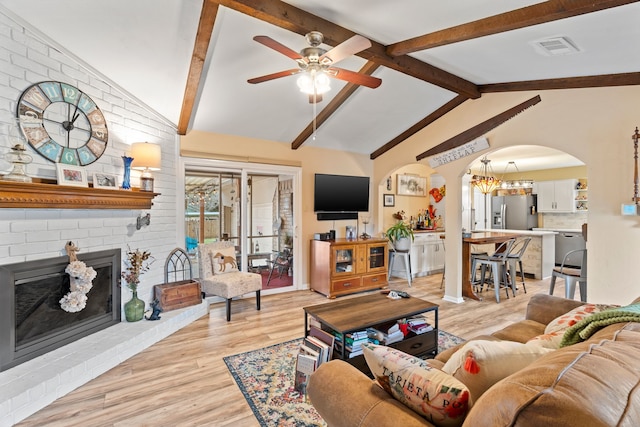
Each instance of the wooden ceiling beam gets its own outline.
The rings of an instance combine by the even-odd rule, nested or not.
[[[342,89],[327,105],[315,118],[315,130],[319,127],[345,102],[360,86],[353,83],[347,83]],[[299,148],[314,132],[314,123],[313,120],[295,139],[290,146],[294,150]],[[368,61],[359,72],[363,74],[370,75],[380,66],[374,62]]]
[[[516,82],[481,85],[480,89],[482,93],[490,93],[537,90],[570,89],[583,88],[640,85],[640,72],[627,73],[577,77],[548,79]]]
[[[468,98],[459,95],[421,120],[399,135],[372,153],[370,155],[370,159],[373,160],[385,153],[427,126],[454,109],[468,99]]]
[[[472,141],[482,136],[491,130],[509,120],[528,108],[535,105],[541,101],[541,97],[537,95],[499,114],[492,117],[477,125],[472,127],[457,135],[416,156],[416,161],[419,161],[427,157],[435,155],[455,148],[459,146]]]
[[[224,6],[285,29],[303,35],[312,30],[320,31],[323,35],[325,43],[334,47],[356,34],[349,30],[317,16],[278,0],[265,1],[261,0],[212,0]],[[372,47],[356,54],[365,59],[451,91],[470,98],[477,98],[481,95],[475,84],[443,70],[408,56],[400,56],[393,58],[387,55],[385,46],[372,40]]]
[[[578,0],[550,0],[501,14],[482,19],[423,35],[389,45],[386,49],[387,54],[393,57],[404,55],[423,50],[513,30],[603,10],[636,2],[640,0],[596,0],[592,1]]]
[[[191,60],[180,114],[177,131],[179,135],[186,135],[193,112],[194,107],[201,81],[204,64],[209,46],[218,9],[218,4],[210,0],[204,0],[199,22]]]

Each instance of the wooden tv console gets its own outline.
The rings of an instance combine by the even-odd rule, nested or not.
[[[311,240],[310,279],[311,289],[331,298],[372,289],[383,288],[388,286],[387,276],[388,244],[386,239],[376,238],[364,239]]]

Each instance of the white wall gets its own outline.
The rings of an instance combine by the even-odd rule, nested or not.
[[[80,248],[82,253],[115,248],[123,249],[123,261],[127,247],[150,251],[156,260],[150,271],[142,275],[139,291],[140,298],[150,301],[153,285],[164,282],[164,259],[176,245],[176,166],[178,138],[174,127],[164,119],[148,111],[85,64],[79,64],[60,48],[33,34],[0,13],[0,153],[6,153],[10,145],[7,137],[8,125],[15,119],[16,103],[23,91],[32,84],[46,80],[62,81],[75,86],[90,96],[104,113],[109,131],[109,140],[105,154],[86,168],[89,176],[95,172],[113,173],[122,178],[123,166],[121,156],[128,152],[132,142],[146,141],[162,145],[162,170],[155,173],[155,191],[162,194],[154,199],[149,226],[136,231],[136,218],[148,211],[89,209],[0,209],[0,265],[65,255],[64,244],[71,239]],[[29,176],[44,178],[55,178],[55,164],[45,159],[28,146],[26,151],[33,156],[34,162],[26,167]],[[10,171],[10,164],[0,159],[0,175]],[[139,172],[132,171],[132,186],[137,187],[139,183]],[[126,302],[131,296],[124,286],[122,302]]]
[[[447,213],[446,292],[448,299],[460,301],[461,292],[461,214],[454,214],[461,211],[461,177],[475,159],[502,147],[522,145],[542,145],[569,153],[586,164],[589,185],[588,238],[588,299],[593,302],[627,304],[640,295],[637,282],[640,266],[637,260],[640,250],[640,217],[624,217],[620,215],[620,204],[630,201],[633,194],[633,146],[631,137],[636,126],[640,126],[637,102],[640,97],[640,86],[484,94],[480,99],[468,101],[375,161],[375,181],[381,183],[389,173],[404,164],[414,163],[417,155],[473,126],[540,93],[542,101],[486,134],[491,148],[437,168],[437,172],[445,177],[447,186],[446,209]]]

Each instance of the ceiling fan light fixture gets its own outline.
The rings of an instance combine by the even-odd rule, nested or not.
[[[316,94],[324,94],[330,90],[330,80],[328,76],[323,72],[318,73],[316,72],[302,73],[297,80],[297,84],[301,92],[311,95]]]

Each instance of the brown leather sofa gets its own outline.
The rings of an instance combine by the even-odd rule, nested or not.
[[[521,427],[558,426],[637,426],[640,422],[640,323],[617,323],[599,330],[586,341],[559,349],[543,356],[530,365],[495,384],[480,397],[470,410],[462,426],[476,427],[517,426]],[[432,426],[429,422],[391,397],[371,379],[346,362],[335,360],[324,364],[311,376],[307,390],[311,402],[330,427],[371,426],[379,427],[388,426]],[[473,339],[525,341],[543,333],[546,325],[557,317],[584,303],[540,294],[532,297],[528,305],[525,319],[506,327],[490,336],[481,336]],[[442,352],[429,363],[440,369],[457,348]]]

